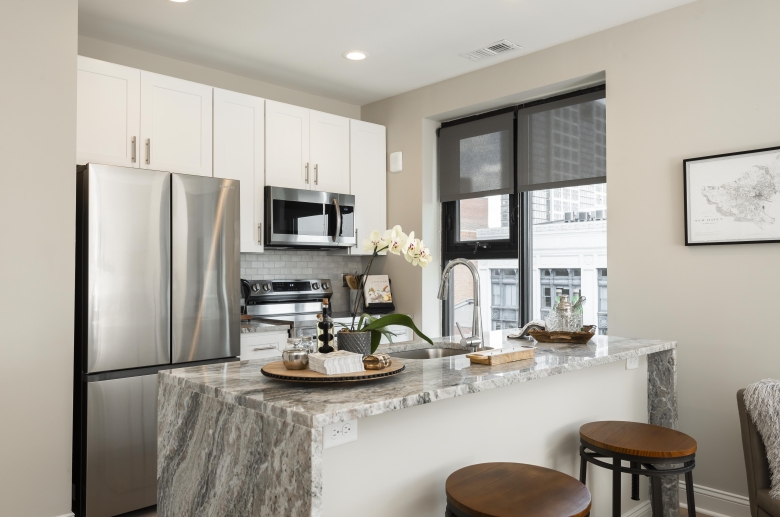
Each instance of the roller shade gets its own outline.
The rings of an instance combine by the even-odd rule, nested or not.
[[[446,127],[440,128],[438,142],[439,186],[440,200],[445,202],[480,197],[514,193],[514,111]]]
[[[605,91],[601,91],[522,109],[518,113],[518,172],[517,191],[529,191],[606,182],[606,112]]]

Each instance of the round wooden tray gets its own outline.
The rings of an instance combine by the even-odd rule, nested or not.
[[[391,365],[382,370],[368,370],[363,372],[329,375],[322,374],[308,369],[298,370],[289,370],[285,368],[282,361],[279,361],[266,364],[261,369],[262,374],[267,377],[278,380],[300,382],[313,382],[317,383],[340,382],[353,382],[379,379],[395,375],[401,373],[405,368],[405,364],[393,358]]]

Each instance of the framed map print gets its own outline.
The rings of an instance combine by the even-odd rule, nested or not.
[[[685,241],[686,246],[699,245],[757,243],[780,242],[780,147],[764,149],[684,160],[685,218]]]

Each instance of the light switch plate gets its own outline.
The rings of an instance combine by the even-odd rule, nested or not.
[[[334,447],[357,440],[357,420],[351,420],[349,421],[336,423],[324,426],[323,431],[323,449]]]
[[[402,171],[402,152],[394,152],[390,154],[390,173],[397,173]]]
[[[626,368],[627,370],[634,369],[638,368],[639,362],[639,358],[637,357],[629,357],[626,361]]]

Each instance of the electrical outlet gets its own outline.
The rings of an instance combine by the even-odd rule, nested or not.
[[[626,361],[626,368],[627,370],[634,369],[638,368],[639,362],[639,358],[637,357],[629,357]]]
[[[347,422],[341,422],[324,426],[323,431],[323,449],[325,449],[341,445],[357,440],[357,420],[351,420]]]

